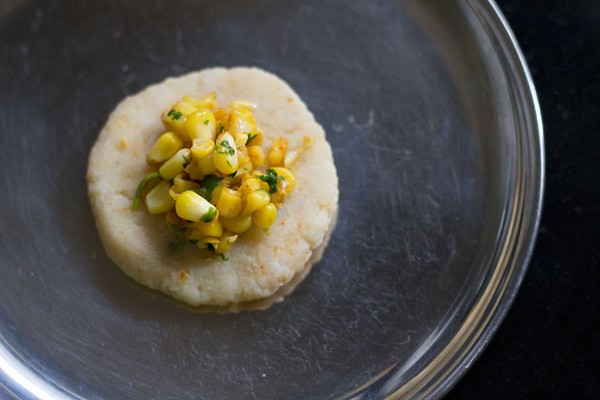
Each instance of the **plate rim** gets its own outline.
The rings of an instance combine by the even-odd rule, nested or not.
[[[414,398],[421,399],[437,399],[445,395],[464,375],[485,349],[506,316],[521,286],[534,250],[542,213],[545,182],[545,172],[544,133],[542,116],[536,89],[524,55],[511,28],[495,0],[464,0],[465,6],[471,9],[481,24],[485,24],[497,40],[493,49],[506,58],[501,71],[516,78],[509,90],[513,96],[511,100],[521,100],[525,121],[520,121],[526,128],[523,137],[518,137],[521,151],[517,156],[517,186],[514,191],[523,193],[520,198],[515,195],[514,209],[508,224],[510,229],[506,234],[502,250],[505,257],[499,260],[484,292],[470,310],[463,323],[449,342],[427,366],[409,381],[389,394],[386,399]],[[477,312],[486,312],[489,308],[483,325],[479,326],[481,320],[474,317]],[[489,286],[496,281],[496,287]],[[533,188],[526,185],[533,183]],[[517,130],[517,135],[523,132]]]

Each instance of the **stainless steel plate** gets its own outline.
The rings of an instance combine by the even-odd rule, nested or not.
[[[0,201],[0,394],[17,398],[154,399],[282,399],[439,397],[471,363],[502,319],[521,281],[532,246],[539,217],[543,177],[542,129],[534,89],[519,51],[495,5],[482,1],[260,1],[126,1],[120,2],[4,0],[0,5],[0,181],[4,189]],[[280,75],[298,91],[328,132],[340,178],[341,197],[338,224],[324,258],[291,297],[266,311],[223,315],[194,313],[128,280],[105,256],[87,200],[85,176],[87,155],[110,111],[120,99],[166,77],[214,65],[256,65]]]

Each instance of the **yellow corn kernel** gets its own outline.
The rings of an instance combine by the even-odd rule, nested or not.
[[[216,206],[218,210],[221,217],[230,218],[234,217],[239,214],[242,209],[242,202],[241,195],[238,191],[228,188],[223,188],[221,192]]]
[[[250,159],[245,148],[239,149],[238,147],[237,151],[238,161],[238,165],[243,165],[251,161],[250,160]]]
[[[191,149],[193,159],[198,159],[203,158],[209,155],[214,149],[215,145],[214,141],[210,139],[198,138],[193,140],[193,143]]]
[[[263,150],[260,146],[256,145],[251,146],[247,147],[247,152],[249,157],[251,161],[254,166],[261,166],[264,164],[265,160],[265,154]]]
[[[239,177],[243,177],[249,175],[253,170],[253,165],[251,162],[247,162],[247,163],[238,168],[235,178]]]
[[[246,230],[250,228],[252,222],[251,215],[243,215],[239,214],[232,218],[220,218],[221,222],[226,229],[235,233],[242,233],[246,231]]]
[[[277,173],[278,177],[278,193],[282,194],[287,195],[292,192],[294,188],[296,183],[296,179],[293,173],[289,169],[280,167],[274,167],[273,170]]]
[[[226,132],[217,139],[214,159],[214,163],[217,170],[226,175],[229,175],[237,171],[238,167],[237,151],[235,147],[235,143],[231,134]]]
[[[168,159],[174,155],[177,151],[183,147],[183,141],[175,133],[171,132],[166,132],[159,137],[152,147],[148,153],[146,157],[148,164],[156,164]]]
[[[245,180],[238,190],[240,192],[241,196],[245,198],[246,197],[251,193],[261,188],[260,182],[258,179],[254,178],[250,178],[250,179]]]
[[[176,193],[171,187],[169,190],[169,194],[173,201],[177,201],[178,197],[179,199],[180,194]]]
[[[271,165],[282,165],[284,160],[286,149],[287,151],[288,144],[287,140],[282,137],[278,137],[272,144],[269,154],[268,158]]]
[[[277,192],[270,195],[273,203],[282,203],[287,195],[289,195],[295,187],[296,181],[294,174],[289,170],[285,168],[279,167],[274,167],[273,170],[277,173],[278,177],[277,182]]]
[[[235,235],[225,234],[220,238],[218,246],[216,246],[216,252],[219,254],[223,254],[230,250],[233,244],[237,239],[239,235]]]
[[[168,181],[162,181],[148,193],[145,200],[148,211],[152,214],[159,214],[164,213],[169,211],[174,207],[174,203],[169,193],[170,186]]]
[[[184,179],[185,174],[184,176],[183,174],[178,176],[173,179],[173,184],[171,188],[175,193],[180,194],[187,190],[192,190],[197,188],[200,187],[199,183],[190,180]]]
[[[161,116],[163,123],[167,128],[167,129],[176,133],[184,140],[188,140],[188,135],[186,130],[185,125],[188,115],[196,111],[196,108],[189,104],[181,101],[176,103],[168,110],[164,112]]]
[[[258,190],[249,194],[246,198],[244,203],[244,207],[242,211],[242,215],[249,215],[260,208],[270,203],[270,196],[266,191],[262,190]]]
[[[187,190],[180,195],[176,202],[175,207],[178,217],[195,222],[211,222],[218,214],[217,209],[205,199],[193,191]]]
[[[252,222],[260,228],[264,230],[269,228],[274,222],[276,218],[277,211],[276,207],[273,203],[269,203],[256,210],[252,215]]]
[[[248,138],[247,134],[243,133],[239,133],[231,135],[234,137],[235,145],[238,149],[243,147],[245,146],[248,139]]]
[[[215,118],[211,111],[205,108],[194,112],[188,116],[185,125],[187,133],[192,141],[195,139],[202,138],[214,141],[216,135],[217,123]]]
[[[184,96],[182,100],[187,103],[197,108],[207,108],[212,110],[217,108],[218,106],[216,99],[216,92],[212,92],[201,97]]]
[[[240,136],[238,137],[243,138],[243,143],[237,145],[244,145],[250,137],[256,135],[257,126],[254,117],[250,111],[246,108],[240,107],[242,108],[236,108],[231,111],[230,116],[228,127],[228,131],[235,137]]]
[[[185,116],[188,116],[196,111],[197,109],[196,107],[184,101],[179,101],[173,105],[172,109],[182,112]]]
[[[166,215],[165,220],[166,225],[171,229],[174,231],[179,232],[185,232],[186,228],[186,223],[184,219],[179,218],[174,210],[170,210]]]
[[[172,179],[183,172],[185,168],[190,161],[191,153],[190,149],[185,148],[181,149],[165,162],[159,169],[159,173],[163,179],[168,180]]]
[[[253,145],[258,145],[262,144],[264,138],[264,134],[261,130],[257,128],[256,136],[249,138],[249,139],[246,144],[248,146]]]
[[[238,100],[236,100],[231,103],[229,107],[234,108],[240,108],[240,107],[249,109],[250,110],[256,109],[257,107],[258,106],[254,103]]]
[[[287,151],[285,154],[283,163],[285,168],[289,168],[288,169],[296,163],[298,156],[298,152],[294,150],[290,150],[292,151]]]
[[[260,189],[262,189],[268,192],[270,191],[270,187],[269,187],[268,183],[261,180],[260,183]]]
[[[215,187],[212,192],[210,201],[215,207],[218,203],[223,189],[227,187],[227,183],[222,182],[222,183]]]
[[[214,115],[217,121],[217,135],[228,129],[227,128],[229,123],[231,109],[219,109],[214,112]]]
[[[314,138],[310,136],[304,136],[302,146],[303,150],[307,150],[311,148],[313,146],[314,142]]]
[[[186,167],[186,171],[190,178],[194,180],[201,180],[204,176],[215,173],[217,170],[214,162],[214,158],[213,153],[209,153],[209,155],[203,158],[197,159],[192,158],[191,163]]]
[[[223,224],[216,218],[211,221],[206,223],[200,222],[195,222],[190,225],[187,229],[186,234],[187,238],[191,240],[200,240],[207,236],[212,237],[219,237],[223,235]]]

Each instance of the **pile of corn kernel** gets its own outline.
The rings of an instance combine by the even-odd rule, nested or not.
[[[163,113],[161,117],[167,131],[158,138],[147,154],[147,164],[159,168],[141,180],[134,198],[133,209],[138,209],[143,199],[147,209],[153,215],[166,214],[165,219],[167,225],[174,231],[185,235],[185,240],[173,244],[178,251],[187,242],[221,255],[227,252],[242,233],[248,230],[253,224],[266,232],[276,219],[277,210],[294,188],[296,181],[290,167],[294,165],[300,153],[312,145],[311,137],[305,137],[301,149],[288,149],[288,141],[281,136],[273,141],[267,154],[262,147],[264,135],[257,125],[252,112],[257,106],[246,102],[236,101],[224,108],[218,108],[215,92],[199,98],[186,96]],[[267,168],[261,172],[260,167]]]

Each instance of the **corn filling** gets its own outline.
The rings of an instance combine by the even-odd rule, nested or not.
[[[149,213],[157,215],[164,214],[167,227],[183,237],[170,245],[176,250],[182,249],[186,240],[199,248],[220,254],[223,259],[238,237],[254,225],[268,233],[268,229],[275,221],[278,209],[294,188],[296,180],[290,169],[297,160],[298,156],[312,144],[311,137],[305,137],[301,149],[289,149],[287,140],[280,136],[267,147],[263,148],[264,136],[252,113],[256,106],[243,101],[236,101],[223,108],[219,108],[214,92],[202,97],[186,96],[162,114],[161,118],[166,130],[153,144],[146,156],[147,163],[157,169],[143,178],[137,188],[133,202],[133,210],[138,209],[143,201]]]

